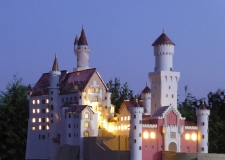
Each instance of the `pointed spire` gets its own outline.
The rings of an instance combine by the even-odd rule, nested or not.
[[[82,29],[80,37],[78,43],[78,45],[88,45],[85,34],[83,26],[82,25]]]
[[[55,59],[53,64],[52,71],[59,71],[58,66],[57,55],[55,53]]]
[[[163,44],[170,44],[175,45],[164,32],[164,30],[163,28],[163,33],[156,39],[152,45],[153,46],[155,46]]]
[[[134,107],[140,107],[138,103],[138,99],[136,98],[135,100]]]
[[[146,86],[141,93],[151,93],[151,90],[148,86],[147,82],[146,81]]]
[[[76,35],[74,43],[74,45],[78,45],[78,43],[79,39],[77,35]]]

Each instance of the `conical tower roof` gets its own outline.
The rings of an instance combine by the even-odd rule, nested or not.
[[[82,29],[81,34],[79,38],[78,45],[88,45],[85,34],[83,26]]]
[[[58,66],[57,56],[55,54],[55,59],[53,64],[52,71],[59,71]]]
[[[163,44],[168,44],[175,45],[165,33],[163,32],[154,42],[152,45],[153,46],[155,46]]]
[[[151,93],[151,90],[148,86],[146,81],[146,86],[141,93]]]
[[[74,43],[74,45],[78,45],[78,43],[79,39],[77,35],[76,35]]]

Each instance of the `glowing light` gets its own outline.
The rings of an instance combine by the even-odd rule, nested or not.
[[[150,134],[150,138],[152,139],[156,139],[154,138],[156,137],[155,132],[151,132]]]
[[[33,109],[33,113],[35,113],[35,109]]]
[[[41,130],[41,125],[39,125],[39,130]]]
[[[130,116],[129,115],[127,119],[130,120]]]
[[[125,115],[124,119],[126,122],[127,119]]]
[[[41,122],[41,118],[40,117],[38,121]]]
[[[37,104],[40,104],[40,100],[37,100]]]
[[[123,117],[121,117],[121,121],[123,121]]]
[[[32,103],[35,104],[35,100],[33,100]]]
[[[192,133],[191,138],[194,142],[195,141],[197,140],[197,134],[196,133]]]
[[[46,99],[46,103],[48,104],[49,103],[49,99]]]
[[[34,118],[32,118],[32,122],[35,123],[36,119]]]
[[[47,109],[46,107],[46,113],[50,112],[49,111],[48,107]]]
[[[40,109],[37,109],[37,113],[40,113]]]
[[[47,124],[46,129],[49,130],[49,125],[48,126]]]
[[[118,126],[118,130],[120,130],[120,126]]]
[[[185,135],[185,139],[188,140],[190,140],[190,134],[186,133]]]
[[[146,139],[150,138],[149,137],[149,134],[146,130],[143,134],[143,138]]]
[[[47,116],[46,121],[47,122],[49,122],[49,118]]]
[[[32,130],[35,130],[35,127],[33,125]]]

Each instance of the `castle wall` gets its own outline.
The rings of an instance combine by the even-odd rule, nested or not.
[[[194,138],[193,135],[194,134],[198,135],[198,131],[195,129],[184,129],[184,131],[181,137],[181,152],[185,152],[189,153],[194,152],[198,152],[198,141],[197,139],[195,140],[192,139]],[[196,127],[194,126],[189,126],[192,127]],[[187,136],[188,135],[190,136]]]

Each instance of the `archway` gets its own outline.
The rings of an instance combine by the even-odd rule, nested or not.
[[[172,142],[169,144],[169,151],[175,151],[176,152],[177,151],[177,147],[176,143]]]

